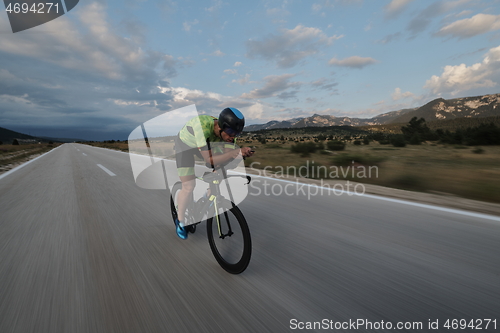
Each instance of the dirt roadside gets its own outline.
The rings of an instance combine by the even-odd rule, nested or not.
[[[349,181],[349,188],[346,180],[319,180],[304,178],[276,176],[270,172],[264,173],[260,171],[247,168],[247,173],[284,180],[326,187],[333,189],[349,189],[353,192],[356,185],[361,184],[362,186],[357,186],[357,193],[364,192],[364,194],[369,194],[396,199],[437,206],[487,214],[496,216],[500,216],[500,204],[491,203],[467,199],[443,193],[441,194],[417,192],[397,189],[380,186]],[[0,166],[0,176],[4,173],[43,154],[35,154],[11,164]]]
[[[38,153],[31,155],[25,157],[14,162],[2,165],[0,165],[0,175],[9,171],[20,165],[21,165],[40,156],[46,153],[47,152],[42,152],[44,153]]]

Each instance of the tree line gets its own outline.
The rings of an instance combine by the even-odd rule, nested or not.
[[[474,146],[481,145],[500,145],[500,127],[492,123],[483,123],[473,127],[463,128],[459,128],[453,132],[441,129],[432,130],[428,127],[424,118],[413,117],[406,126],[401,127],[402,135],[393,135],[389,138],[384,138],[390,140],[392,144],[396,143],[402,145],[407,143],[417,145],[425,141],[436,141],[443,144],[454,144]]]

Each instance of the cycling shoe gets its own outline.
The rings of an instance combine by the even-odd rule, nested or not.
[[[188,235],[188,231],[186,227],[181,226],[181,224],[177,218],[174,222],[176,227],[176,232],[179,238],[183,239],[183,240],[187,239]]]

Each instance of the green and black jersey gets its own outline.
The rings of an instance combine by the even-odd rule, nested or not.
[[[179,176],[194,175],[194,156],[202,157],[199,151],[205,151],[209,149],[207,141],[209,141],[212,154],[218,154],[223,153],[225,148],[233,149],[237,148],[234,140],[233,143],[225,142],[215,134],[214,127],[216,118],[208,115],[201,115],[190,119],[180,131],[178,135],[178,140],[176,140],[176,154],[177,168]]]
[[[214,130],[214,122],[217,118],[210,116],[202,115],[197,117],[193,118],[186,123],[179,133],[179,139],[188,146],[192,148],[197,148],[201,150],[208,150],[207,144],[207,140],[210,140],[210,142],[222,142],[221,138],[216,136]]]

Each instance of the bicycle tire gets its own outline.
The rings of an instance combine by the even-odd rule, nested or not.
[[[207,235],[211,250],[216,260],[223,269],[232,274],[240,274],[248,267],[251,257],[252,248],[250,231],[247,223],[242,213],[238,207],[234,206],[231,209],[227,210],[227,216],[231,216],[230,221],[231,228],[234,234],[223,239],[219,238],[217,223],[216,221],[214,222],[215,217],[207,219]],[[233,253],[228,253],[228,249],[223,249],[228,246],[232,247],[233,244],[243,248],[237,254]],[[225,213],[219,215],[222,227],[227,228],[226,224]]]

